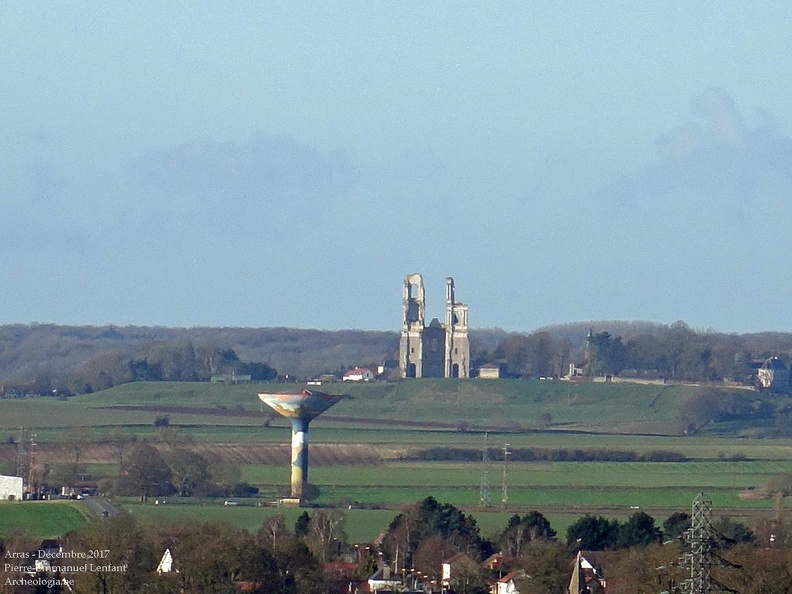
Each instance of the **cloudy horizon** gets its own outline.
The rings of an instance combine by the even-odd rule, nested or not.
[[[586,320],[686,321],[690,326],[727,332],[792,331],[786,299],[792,289],[783,241],[792,220],[792,86],[782,67],[791,53],[785,29],[792,7],[703,2],[652,7],[597,2],[560,7],[552,3],[296,3],[265,5],[247,1],[198,7],[139,2],[103,8],[68,1],[0,5],[0,43],[8,68],[0,95],[0,221],[4,222],[0,243],[0,323],[26,323],[399,329],[403,276],[415,272],[424,274],[430,318],[442,314],[445,276],[455,277],[458,298],[469,305],[472,327],[527,331],[548,325]]]

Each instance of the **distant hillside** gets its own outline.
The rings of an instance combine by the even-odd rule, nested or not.
[[[393,332],[347,330],[335,332],[284,328],[176,328],[154,327],[79,327],[48,325],[0,325],[0,381],[7,383],[43,382],[82,373],[91,374],[95,366],[112,367],[113,359],[155,358],[159,361],[177,351],[182,354],[190,348],[200,363],[214,351],[233,349],[240,361],[268,363],[282,374],[302,376],[332,371],[358,364],[373,363],[395,356],[399,337]]]
[[[49,387],[73,384],[76,378],[81,376],[88,380],[102,374],[119,374],[119,367],[128,367],[130,360],[154,362],[164,368],[164,373],[179,365],[189,368],[179,379],[209,379],[204,375],[223,371],[219,362],[224,350],[232,349],[240,362],[262,362],[274,367],[280,374],[303,378],[324,373],[340,372],[357,365],[374,365],[384,360],[398,358],[398,336],[397,332],[352,330],[331,331],[287,328],[181,328],[120,326],[62,326],[46,324],[0,326],[0,384],[26,386],[43,393],[49,391]],[[506,333],[501,330],[472,331],[474,349],[493,351]]]
[[[79,393],[96,391],[132,381],[208,381],[212,375],[235,373],[266,380],[278,375],[304,379],[324,373],[340,374],[354,366],[374,366],[384,360],[398,359],[398,332],[353,330],[332,331],[285,328],[201,328],[61,326],[46,324],[0,326],[0,393],[14,391],[53,394],[53,390]],[[511,377],[559,377],[567,373],[570,364],[582,365],[582,372],[591,377],[606,375],[675,381],[731,382],[750,385],[757,362],[775,355],[788,365],[792,360],[792,334],[770,332],[740,335],[694,330],[681,321],[669,325],[638,321],[588,321],[544,327],[530,333],[507,332],[501,329],[470,330],[472,369],[486,363],[496,363]],[[593,332],[591,346],[584,357],[589,329]]]

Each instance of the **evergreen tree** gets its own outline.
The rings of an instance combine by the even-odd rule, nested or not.
[[[643,511],[638,511],[629,518],[626,523],[619,526],[616,544],[616,548],[628,548],[636,546],[645,547],[651,544],[662,540],[662,533],[655,525],[654,518]]]
[[[568,545],[579,550],[602,550],[614,548],[619,534],[620,523],[616,520],[610,520],[603,517],[586,514],[568,527],[566,540]]]
[[[294,531],[296,536],[301,537],[309,536],[310,529],[311,517],[305,510],[297,519],[295,525]]]

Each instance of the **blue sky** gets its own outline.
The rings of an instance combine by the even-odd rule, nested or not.
[[[681,2],[646,8],[639,3],[267,2],[166,3],[16,2],[0,3],[0,177],[0,323],[274,326],[398,329],[402,278],[413,271],[425,274],[429,317],[442,315],[445,275],[455,276],[458,298],[469,304],[471,325],[526,331],[548,324],[585,320],[626,319],[674,322],[725,331],[792,330],[788,309],[792,273],[786,261],[792,206],[792,79],[788,77],[790,8],[777,3]]]

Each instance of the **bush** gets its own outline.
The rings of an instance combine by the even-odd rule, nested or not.
[[[253,497],[258,494],[259,490],[257,487],[252,486],[246,482],[242,482],[235,484],[230,493],[235,497],[240,498],[246,498]]]
[[[792,495],[792,473],[784,473],[773,476],[769,480],[766,488],[769,493],[774,494],[779,493],[784,497]]]
[[[649,462],[684,462],[688,460],[686,456],[678,452],[662,450],[654,450],[643,456],[643,460]]]

